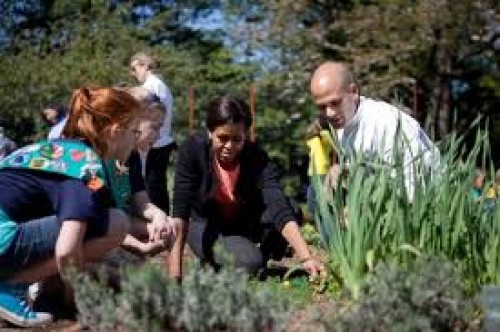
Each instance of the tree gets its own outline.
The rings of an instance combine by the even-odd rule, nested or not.
[[[229,86],[236,90],[247,82],[252,71],[249,65],[234,63],[231,51],[224,46],[223,42],[206,36],[183,25],[188,18],[182,17],[180,5],[167,7],[160,1],[154,3],[150,2],[146,8],[142,1],[119,1],[109,2],[97,0],[65,1],[56,1],[43,2],[42,14],[35,17],[29,12],[18,13],[25,15],[20,24],[12,24],[2,50],[3,55],[0,59],[0,73],[3,79],[0,85],[0,112],[2,121],[9,134],[21,143],[31,141],[45,130],[37,113],[44,104],[54,99],[68,101],[72,90],[84,84],[111,86],[136,84],[128,72],[128,60],[132,54],[140,50],[151,51],[160,61],[160,71],[174,92],[177,120],[176,129],[183,134],[187,116],[187,87],[195,83],[200,92],[199,105],[206,103],[206,97]],[[193,5],[191,15],[202,8],[201,1],[190,1]]]
[[[496,108],[495,99],[499,92],[498,79],[498,36],[495,7],[496,1],[457,1],[439,0],[323,1],[318,0],[272,1],[250,3],[250,13],[258,11],[259,24],[244,22],[246,29],[256,28],[264,36],[260,47],[278,47],[280,64],[287,75],[282,77],[282,84],[288,96],[300,102],[307,94],[309,73],[318,63],[327,59],[343,60],[351,63],[364,93],[386,99],[396,99],[400,103],[413,106],[413,113],[439,138],[450,131],[454,112],[467,123],[479,113],[489,113]],[[486,96],[473,104],[469,103],[471,93]]]

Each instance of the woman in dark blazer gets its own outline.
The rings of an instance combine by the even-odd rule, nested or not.
[[[287,244],[291,246],[307,271],[313,276],[324,270],[323,264],[313,257],[300,232],[296,216],[281,188],[277,171],[270,161],[267,154],[256,144],[249,141],[247,136],[251,123],[248,107],[243,101],[226,96],[216,98],[209,104],[206,122],[208,130],[191,135],[183,144],[179,150],[176,168],[173,201],[173,216],[178,222],[182,223],[187,234],[187,241],[194,253],[203,261],[217,267],[228,261],[224,257],[230,256],[235,267],[242,268],[250,273],[256,273],[263,267],[269,258],[278,259],[282,257]],[[177,250],[179,269],[181,265],[181,254],[185,237],[178,237]],[[223,250],[213,250],[218,244]]]

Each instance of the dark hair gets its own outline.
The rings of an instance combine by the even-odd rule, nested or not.
[[[212,132],[218,127],[227,124],[234,124],[243,123],[246,131],[250,128],[252,121],[250,114],[248,105],[243,100],[227,96],[215,97],[208,105],[206,123],[208,130]]]
[[[57,114],[57,120],[60,121],[67,116],[68,112],[68,108],[60,103],[52,102],[53,103],[49,103],[46,105],[41,109],[42,117],[46,122],[50,124],[46,118],[43,114],[44,111],[50,109],[55,110]]]

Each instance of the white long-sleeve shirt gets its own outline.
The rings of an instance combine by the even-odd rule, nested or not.
[[[52,140],[60,138],[62,138],[62,132],[67,122],[68,118],[68,116],[66,116],[62,119],[56,124],[51,128],[48,134],[47,139]]]
[[[153,146],[155,148],[166,146],[174,141],[172,130],[173,110],[173,97],[170,90],[166,84],[157,76],[155,74],[149,73],[146,78],[142,86],[148,90],[154,93],[161,101],[165,106],[166,110],[163,124],[159,131],[159,136]]]
[[[359,105],[353,118],[348,121],[344,128],[335,131],[343,154],[347,161],[361,158],[362,160],[380,158],[389,165],[394,164],[394,153],[395,143],[400,146],[404,164],[405,184],[408,194],[412,199],[414,184],[414,163],[422,162],[427,170],[433,172],[438,170],[440,157],[439,152],[436,147],[423,130],[415,119],[390,104],[361,96]],[[400,136],[396,137],[399,125]]]

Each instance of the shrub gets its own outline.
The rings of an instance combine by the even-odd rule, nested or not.
[[[276,296],[275,292],[264,285],[260,288],[251,287],[247,275],[231,269],[223,269],[217,273],[210,269],[203,269],[197,264],[188,270],[181,285],[165,277],[160,266],[147,264],[139,268],[130,266],[122,270],[123,278],[120,291],[112,291],[107,287],[103,273],[97,282],[82,274],[74,285],[80,321],[94,331],[122,330],[127,331],[180,331],[279,331],[285,328],[291,309],[291,302],[287,296]]]
[[[467,295],[458,270],[448,261],[442,259],[418,258],[413,267],[405,270],[395,265],[378,264],[373,273],[368,276],[361,290],[359,301],[339,316],[322,318],[327,330],[344,331],[454,331],[473,330],[474,326],[468,324],[473,316],[476,303]]]

